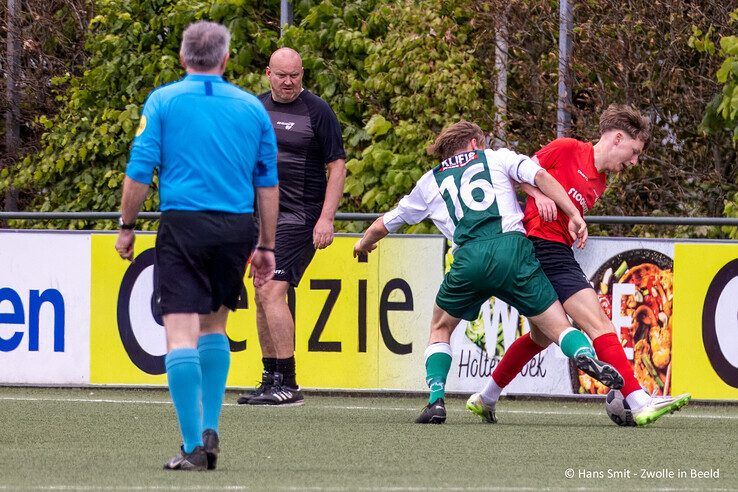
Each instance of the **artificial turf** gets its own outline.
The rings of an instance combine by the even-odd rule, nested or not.
[[[184,473],[161,470],[164,462],[177,451],[180,440],[168,392],[161,390],[26,388],[0,388],[0,488],[9,489],[217,489],[290,490],[323,489],[422,490],[426,489],[527,490],[547,488],[713,490],[738,490],[738,406],[689,406],[647,428],[618,428],[608,420],[600,402],[519,401],[503,400],[498,407],[499,424],[487,424],[464,410],[464,399],[448,400],[448,422],[443,425],[419,425],[412,422],[425,402],[421,398],[395,397],[391,398],[307,395],[305,406],[292,408],[247,407],[235,405],[236,393],[228,393],[221,423],[221,456],[215,472]],[[711,477],[696,478],[696,472],[711,472]]]

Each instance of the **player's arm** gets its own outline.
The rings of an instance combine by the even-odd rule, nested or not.
[[[327,103],[317,98],[314,106],[310,104],[311,123],[314,128],[317,141],[322,152],[323,162],[327,163],[327,183],[323,206],[320,216],[313,230],[313,244],[316,249],[323,249],[332,243],[334,235],[334,219],[343,193],[346,174],[345,160],[346,156],[340,124],[335,114]]]
[[[525,193],[533,198],[542,220],[549,222],[557,219],[557,210],[556,203],[548,197],[537,187],[524,182],[520,184],[521,188]],[[540,165],[538,158],[535,156],[531,158],[535,163]]]
[[[569,198],[561,184],[544,169],[540,168],[535,175],[535,183],[542,193],[553,201],[569,218],[569,231],[573,238],[578,239],[577,247],[583,248],[586,242],[588,235],[586,223],[577,209]]]
[[[141,183],[127,176],[124,178],[121,209],[121,219],[126,224],[131,224],[135,222],[142,205],[146,198],[150,187],[149,184]]]
[[[343,192],[346,173],[345,159],[339,158],[327,164],[327,171],[328,175],[326,191],[323,207],[319,218],[313,232],[313,242],[316,249],[322,249],[328,246],[332,243],[334,236],[334,220]]]
[[[376,243],[390,233],[395,232],[405,224],[417,224],[430,215],[429,205],[423,190],[433,178],[432,174],[426,173],[409,194],[403,197],[395,208],[376,219],[354,246],[354,258],[360,253],[369,253],[376,248]]]
[[[141,207],[148,194],[149,188],[149,184],[141,183],[127,176],[124,178],[121,209],[121,219],[124,224],[134,224]],[[134,254],[135,233],[133,229],[126,229],[120,228],[115,247],[121,258],[132,261]]]
[[[121,205],[121,219],[124,224],[134,224],[143,203],[146,198],[153,175],[154,169],[161,164],[161,127],[158,94],[154,91],[146,101],[132,147],[124,181]],[[123,259],[132,261],[134,256],[135,233],[133,229],[121,228],[116,242],[115,249]]]
[[[249,276],[253,278],[254,285],[257,289],[273,278],[276,263],[274,253],[276,229],[279,210],[279,197],[277,159],[278,150],[275,134],[267,113],[263,106],[260,106],[261,139],[257,159],[252,178],[259,206],[258,211],[260,224],[258,242],[255,250],[251,258]]]
[[[251,259],[251,267],[248,275],[253,278],[254,285],[257,289],[273,278],[276,263],[274,253],[276,228],[279,209],[279,189],[277,185],[272,187],[257,187],[259,223],[259,236],[257,246]]]
[[[384,217],[380,215],[364,233],[364,235],[357,242],[354,247],[353,257],[356,257],[360,254],[367,254],[377,248],[377,242],[389,234],[389,231],[384,223]]]

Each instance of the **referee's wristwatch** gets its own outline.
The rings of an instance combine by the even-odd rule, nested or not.
[[[135,227],[136,223],[135,219],[132,223],[128,224],[125,223],[122,216],[119,216],[118,221],[118,223],[119,229],[126,230],[133,230]]]

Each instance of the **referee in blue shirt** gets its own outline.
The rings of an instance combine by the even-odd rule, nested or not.
[[[268,114],[256,97],[223,80],[223,75],[229,56],[230,33],[223,25],[202,21],[191,25],[184,31],[179,58],[188,75],[183,80],[155,89],[147,99],[132,148],[123,188],[119,235],[115,247],[122,258],[133,260],[135,219],[148,192],[154,169],[158,170],[161,216],[155,248],[156,256],[154,284],[157,308],[163,316],[167,342],[166,369],[169,387],[183,437],[181,452],[164,465],[166,469],[185,470],[214,469],[219,451],[218,425],[230,361],[229,343],[225,333],[228,311],[236,308],[248,259],[251,255],[251,275],[257,288],[272,278],[275,269],[274,242],[279,200],[276,139]],[[255,193],[258,197],[260,226],[257,246],[252,218]]]

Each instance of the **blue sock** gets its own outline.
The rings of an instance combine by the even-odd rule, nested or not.
[[[200,362],[202,370],[202,381],[203,429],[212,429],[218,431],[219,420],[230,362],[230,348],[228,339],[225,335],[216,333],[200,336],[198,343],[198,349],[200,356]]]
[[[202,421],[201,410],[202,388],[202,377],[198,350],[193,348],[182,348],[170,351],[165,358],[165,363],[170,393],[179,422],[183,440],[184,452],[191,453],[195,447],[202,444]]]

